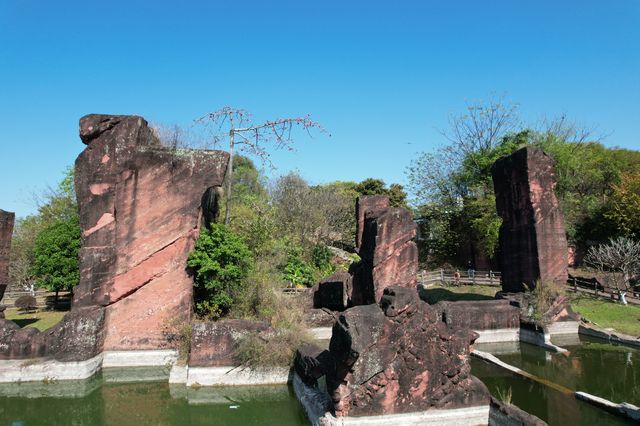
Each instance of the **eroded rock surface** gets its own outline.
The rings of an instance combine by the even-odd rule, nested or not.
[[[554,191],[556,184],[553,160],[539,148],[525,147],[495,162],[492,168],[497,210],[503,221],[499,232],[499,248],[503,291],[508,292],[523,292],[525,287],[534,288],[537,281],[564,285],[567,279],[567,244],[563,213]]]
[[[451,327],[458,329],[485,330],[493,330],[515,328],[520,328],[520,309],[512,305],[509,300],[484,300],[480,301],[471,301],[441,302],[433,306],[441,314],[443,321]]]
[[[372,196],[362,196],[357,198],[356,205],[356,249],[360,250],[362,242],[365,223],[365,213],[370,210],[389,208],[390,206],[390,202],[388,197],[383,195],[374,195]]]
[[[194,367],[233,366],[238,365],[236,354],[237,346],[240,339],[248,333],[267,333],[272,330],[269,325],[264,322],[244,320],[222,320],[220,321],[203,321],[194,323],[191,339],[191,350],[189,356],[189,366]]]
[[[143,118],[134,116],[87,115],[80,120],[80,137],[87,147],[76,160],[75,186],[79,205],[82,235],[80,283],[74,292],[74,307],[103,306],[106,310],[105,350],[132,349],[157,349],[168,345],[163,330],[167,323],[190,320],[193,282],[185,269],[186,259],[197,238],[202,214],[200,204],[207,189],[223,184],[229,154],[219,151],[174,150],[162,146]]]
[[[379,302],[385,288],[392,285],[410,288],[415,288],[418,265],[418,250],[416,244],[413,240],[416,235],[417,227],[410,212],[402,208],[378,208],[365,211],[365,218],[363,235],[359,253],[362,260],[354,271],[352,296],[352,305],[363,305]]]
[[[76,361],[88,359],[104,350],[127,350],[158,349],[177,346],[169,331],[191,319],[193,282],[186,270],[186,260],[197,239],[203,213],[201,203],[207,208],[215,210],[214,189],[222,184],[228,161],[227,152],[171,149],[162,146],[143,118],[135,116],[87,115],[80,120],[80,137],[87,146],[75,162],[75,185],[79,208],[82,243],[80,251],[80,284],[75,288],[72,311],[56,326],[42,333],[32,329],[20,329],[11,322],[0,321],[0,358],[29,358],[44,356],[64,361]],[[212,218],[217,212],[207,210],[203,216]]]
[[[379,301],[385,288],[392,285],[414,288],[416,284],[416,278],[418,266],[418,248],[413,240],[416,236],[417,227],[410,212],[402,208],[390,208],[387,196],[367,196],[358,198],[356,210],[356,217],[358,221],[358,242],[361,261],[351,267],[349,273],[338,273],[324,279],[318,286],[314,294],[314,308],[324,308],[340,311],[352,306],[371,304]]]
[[[352,291],[352,278],[350,274],[346,272],[337,272],[321,280],[313,294],[313,307],[320,307],[335,311],[342,311],[348,307]]]
[[[456,408],[470,406],[489,405],[489,394],[485,386],[470,374],[469,347],[478,335],[466,329],[459,329],[447,326],[435,308],[420,300],[415,290],[395,286],[386,288],[380,304],[353,307],[342,313],[334,326],[330,346],[331,364],[327,378],[327,387],[334,403],[334,408],[336,416],[363,416],[422,411],[432,408]]]
[[[99,306],[75,309],[66,315],[62,321],[44,332],[39,332],[34,328],[21,328],[12,321],[0,320],[0,359],[21,359],[39,357],[48,357],[61,361],[79,361],[86,360],[95,356],[102,352],[104,337],[104,324],[105,310]]]
[[[9,282],[9,267],[11,243],[13,229],[15,218],[15,214],[12,212],[8,212],[0,209],[0,300],[2,298]]]

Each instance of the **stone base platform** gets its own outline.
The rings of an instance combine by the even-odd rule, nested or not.
[[[466,426],[485,425],[489,424],[490,405],[446,410],[430,410],[412,413],[393,414],[378,416],[346,417],[335,418],[328,409],[331,403],[327,394],[317,388],[306,385],[295,372],[292,381],[295,394],[305,411],[310,421],[313,426],[379,425],[410,426]]]
[[[115,381],[122,381],[122,368],[133,372],[148,367],[163,367],[166,371],[162,376],[173,384],[183,384],[189,386],[230,386],[241,385],[286,384],[290,381],[290,368],[253,369],[231,366],[205,367],[190,367],[177,364],[178,353],[174,350],[147,350],[145,351],[107,351],[85,361],[73,362],[63,362],[42,358],[15,360],[0,360],[0,383],[17,383],[34,382],[47,383],[65,381],[80,381],[89,379],[101,371],[109,377],[113,376]],[[153,377],[159,377],[156,373]]]

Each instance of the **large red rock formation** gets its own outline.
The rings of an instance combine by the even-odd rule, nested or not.
[[[537,281],[554,283],[561,286],[567,281],[567,245],[563,214],[554,190],[556,184],[553,160],[539,148],[525,147],[495,162],[492,168],[497,210],[503,221],[499,232],[499,248],[503,291],[508,292],[522,292],[525,287],[534,288]]]
[[[0,300],[3,297],[5,290],[9,282],[8,270],[9,271],[10,252],[12,235],[15,217],[14,213],[5,211],[0,209]]]
[[[410,288],[415,288],[418,265],[418,248],[413,240],[417,233],[417,227],[410,212],[402,208],[390,208],[387,196],[366,196],[358,198],[356,209],[356,218],[358,222],[357,238],[361,261],[351,267],[349,273],[337,273],[320,282],[314,294],[314,308],[324,308],[341,311],[351,306],[364,305],[378,302],[385,288],[394,285]]]
[[[410,288],[415,288],[418,265],[418,250],[416,244],[413,240],[416,235],[417,227],[410,212],[402,208],[376,208],[365,211],[365,218],[362,242],[359,250],[361,261],[354,273],[351,298],[353,305],[361,305],[379,302],[385,288],[394,285]]]
[[[312,383],[323,371],[327,371],[327,388],[332,398],[336,416],[360,416],[415,412],[436,408],[441,409],[488,405],[490,396],[485,386],[470,374],[469,353],[471,344],[478,335],[466,329],[449,327],[443,321],[436,308],[420,300],[415,290],[398,287],[387,287],[379,305],[358,306],[343,312],[334,327],[329,349],[331,361],[323,368],[317,368],[299,353],[297,357],[306,361],[295,370],[299,372],[309,371],[307,383]]]
[[[12,322],[0,320],[0,358],[26,358],[45,356],[65,361],[87,360],[104,350],[157,349],[175,346],[175,329],[191,319],[193,282],[186,270],[186,259],[197,238],[202,216],[201,202],[211,199],[204,195],[211,187],[221,186],[226,170],[229,154],[219,151],[174,150],[162,146],[143,118],[134,116],[87,115],[80,120],[80,137],[87,147],[76,160],[75,185],[79,208],[82,243],[80,254],[80,283],[74,290],[73,310],[55,327],[39,334],[33,329],[19,329]]]
[[[76,160],[75,185],[79,207],[82,241],[80,253],[80,283],[74,292],[74,307],[93,306],[106,306],[104,349],[158,349],[168,344],[164,331],[168,324],[189,320],[191,312],[193,282],[186,270],[186,259],[197,238],[202,214],[200,207],[202,196],[208,188],[222,185],[229,155],[220,151],[173,150],[162,146],[143,118],[134,116],[87,115],[80,120],[80,137],[87,147]]]

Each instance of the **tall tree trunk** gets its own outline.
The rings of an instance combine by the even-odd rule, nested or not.
[[[231,191],[232,189],[233,165],[234,147],[234,136],[235,132],[233,118],[233,114],[231,113],[229,114],[231,126],[230,134],[230,154],[227,172],[227,192],[226,197],[225,220],[225,225],[228,225],[230,220]]]

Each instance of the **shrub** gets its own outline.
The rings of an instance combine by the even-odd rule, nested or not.
[[[314,279],[314,271],[311,265],[304,260],[301,247],[293,247],[288,250],[286,263],[282,269],[284,280],[290,283],[292,287],[303,286],[312,286]]]
[[[20,310],[29,312],[35,310],[37,307],[37,303],[36,298],[30,295],[26,295],[18,297],[14,303],[14,305]]]
[[[55,292],[72,289],[80,280],[79,265],[80,233],[79,219],[77,215],[73,215],[72,217],[55,221],[43,229],[35,238],[34,249],[34,261],[32,269],[33,274],[36,279],[36,285]]]
[[[254,368],[259,367],[288,366],[292,364],[296,349],[304,343],[312,341],[305,324],[302,305],[297,298],[285,295],[272,287],[270,299],[272,302],[271,309],[268,313],[271,317],[262,319],[268,319],[274,331],[267,334],[249,333],[240,338],[236,353],[237,360],[243,365]]]
[[[528,315],[534,320],[546,324],[551,320],[547,316],[547,315],[557,297],[561,295],[561,289],[556,286],[551,282],[536,281],[534,289],[530,290],[525,285],[527,300],[528,298]]]
[[[335,271],[335,266],[332,262],[333,255],[331,251],[327,246],[320,244],[313,247],[311,254],[312,261],[315,267],[321,276],[329,275]]]
[[[212,319],[216,319],[226,314],[234,302],[234,295],[244,287],[246,278],[253,265],[253,258],[245,243],[222,224],[212,224],[210,228],[203,229],[194,249],[189,255],[187,263],[194,273],[194,301],[196,312],[199,316]]]

